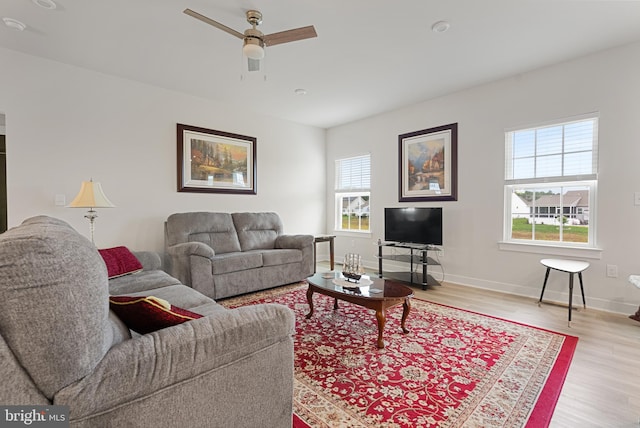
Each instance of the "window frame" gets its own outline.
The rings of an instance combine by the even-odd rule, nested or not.
[[[597,189],[597,182],[593,180],[584,181],[566,182],[553,182],[521,184],[508,184],[504,186],[505,200],[504,242],[523,243],[534,245],[549,245],[563,247],[574,247],[597,248],[595,244],[596,239],[596,215],[595,211],[592,207],[595,205]],[[513,220],[512,203],[510,195],[516,194],[515,190],[541,190],[555,188],[573,188],[576,187],[584,187],[588,189],[589,195],[589,220],[588,239],[587,243],[579,242],[526,239],[520,239],[512,238]],[[571,207],[562,204],[562,213],[560,213],[560,206],[556,206],[549,210],[540,210],[536,212],[539,214],[553,216],[561,215],[565,217],[565,209]],[[563,191],[560,195],[564,195],[567,191]],[[531,215],[531,211],[529,211],[528,219]],[[536,207],[539,208],[548,208],[546,207]],[[533,227],[535,231],[535,223]]]
[[[371,226],[370,222],[371,214],[371,193],[370,189],[371,173],[371,154],[365,154],[335,159],[335,175],[334,198],[335,205],[334,216],[334,232],[341,233],[371,234]],[[369,202],[369,208],[367,216],[369,220],[369,224],[368,229],[346,229],[342,227],[343,206],[342,204],[344,197],[367,197]],[[344,180],[341,174],[344,172],[344,167],[343,162],[346,162],[358,159],[364,159],[365,157],[368,163],[367,167],[368,177],[365,176],[364,185],[362,185],[363,180],[359,180],[361,185],[359,186],[354,186],[352,180]],[[345,186],[341,186],[341,182],[349,181],[350,185]],[[362,217],[360,214],[358,221],[361,225]],[[349,170],[349,176],[352,176],[352,170]]]
[[[370,228],[371,230],[370,224],[368,229],[346,229],[342,228],[342,218],[345,213],[342,207],[342,203],[344,198],[360,197],[365,197],[369,198],[369,208],[370,206],[370,192],[341,192],[336,194],[336,213],[335,230],[341,232],[366,233],[371,233]],[[364,215],[356,215],[358,218],[358,222],[361,224],[363,217],[369,218],[370,223],[370,208],[368,214]]]
[[[577,255],[585,257],[600,258],[601,250],[596,246],[597,228],[598,146],[598,136],[599,116],[596,112],[542,123],[532,126],[524,126],[505,130],[505,171],[503,187],[504,199],[503,237],[499,247],[502,249],[561,255]],[[589,189],[589,209],[588,238],[587,242],[576,242],[533,239],[536,235],[532,233],[532,239],[516,239],[512,237],[513,227],[512,196],[516,190],[542,190],[556,188],[561,188],[560,194],[565,195],[567,188],[578,187]],[[563,131],[566,125],[584,121],[593,121],[593,130],[591,148],[591,173],[587,174],[514,178],[514,163],[517,158],[513,156],[515,150],[514,145],[514,135],[518,132],[534,131],[550,127],[563,126]],[[574,152],[565,149],[565,137],[563,133],[561,151],[555,154],[562,156],[563,163],[566,154]],[[562,215],[566,207],[563,203],[561,209],[559,205],[549,210],[557,214],[562,210]],[[533,156],[536,168],[537,162],[545,156],[537,153]],[[565,226],[561,225],[561,233]],[[533,175],[538,172],[535,168]],[[531,214],[530,209],[528,219]]]

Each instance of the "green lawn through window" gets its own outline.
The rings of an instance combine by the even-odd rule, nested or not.
[[[584,225],[563,225],[563,242],[588,242],[588,226]],[[533,227],[526,218],[515,218],[512,223],[512,239],[518,239],[531,240]],[[550,241],[560,241],[560,226],[537,224],[535,227],[535,240]]]
[[[359,217],[355,215],[347,216],[349,215],[342,215],[342,230],[356,230],[369,231],[369,217],[365,216]]]

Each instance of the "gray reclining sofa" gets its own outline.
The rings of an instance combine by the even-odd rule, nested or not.
[[[70,426],[78,427],[291,427],[293,386],[293,312],[285,306],[272,304],[250,306],[229,310],[159,270],[161,257],[154,253],[135,253],[145,270],[108,281],[106,266],[94,245],[61,220],[39,215],[0,235],[0,379],[0,402],[4,405],[69,405]],[[109,294],[158,297],[205,317],[144,334],[133,334],[109,308]]]
[[[214,299],[220,299],[296,282],[304,279],[314,273],[314,239],[312,235],[283,235],[283,224],[278,214],[272,212],[252,213],[189,212],[172,214],[167,220],[165,225],[167,253],[170,258],[171,274],[185,284]]]

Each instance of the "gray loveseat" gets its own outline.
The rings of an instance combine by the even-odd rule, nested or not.
[[[272,212],[250,213],[191,212],[174,214],[168,217],[165,225],[167,252],[170,258],[171,274],[187,285],[214,299],[219,299],[301,281],[314,273],[314,239],[312,235],[284,235],[283,224],[278,214]]]
[[[282,305],[257,305],[228,310],[159,270],[160,258],[152,253],[137,253],[146,271],[108,281],[105,264],[94,246],[65,222],[39,215],[0,235],[0,379],[0,402],[4,405],[69,405],[71,427],[291,427],[292,417],[293,371],[293,312]],[[147,334],[132,336],[127,328],[109,308],[108,296],[111,289],[111,294],[152,295],[206,316]]]

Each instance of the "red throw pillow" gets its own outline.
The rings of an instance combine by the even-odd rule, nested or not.
[[[202,315],[174,306],[165,300],[152,296],[109,296],[110,307],[125,324],[128,328],[141,334],[144,334],[192,320],[203,317]]]
[[[133,255],[129,249],[123,246],[120,246],[112,248],[98,250],[104,261],[107,267],[108,273],[108,277],[112,278],[129,274],[141,271],[143,267],[139,260]]]

